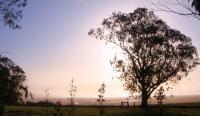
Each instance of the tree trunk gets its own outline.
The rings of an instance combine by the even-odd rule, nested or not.
[[[0,116],[3,116],[4,112],[5,112],[5,108],[4,104],[1,104],[0,107]]]
[[[141,107],[146,108],[148,108],[148,101],[149,97],[146,91],[144,91],[146,90],[142,91],[142,96]]]

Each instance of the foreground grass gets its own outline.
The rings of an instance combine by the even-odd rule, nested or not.
[[[104,116],[159,116],[161,115],[159,109],[157,108],[152,108],[147,111],[146,111],[139,107],[131,108],[113,107],[106,107],[105,110]],[[200,108],[164,108],[162,114],[162,116],[200,116]],[[46,116],[47,114],[47,108],[43,106],[6,106],[6,111],[19,111],[28,112],[32,114],[34,115],[32,116]],[[98,107],[76,107],[74,111],[74,116],[101,116],[99,112],[99,111]],[[64,107],[60,107],[61,111],[63,114],[63,116],[69,116],[69,112],[70,112],[69,108]],[[55,111],[55,107],[50,107],[48,108],[49,114],[48,116],[53,116],[53,114]]]

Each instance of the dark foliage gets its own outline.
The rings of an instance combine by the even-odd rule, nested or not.
[[[26,105],[35,106],[48,106],[46,105],[51,106],[56,106],[56,104],[52,102],[48,101],[49,102],[44,101],[46,102],[42,101],[35,102],[29,101],[28,102],[27,100]]]
[[[154,96],[154,98],[156,98],[158,104],[161,105],[163,104],[163,100],[166,99],[166,96],[164,92],[166,91],[164,89],[162,85],[156,92]]]
[[[28,88],[26,84],[25,85],[26,77],[25,73],[22,69],[22,68],[17,65],[10,59],[9,58],[0,56],[0,103],[3,104],[9,104],[18,103],[16,102],[22,103],[24,98],[28,97]]]
[[[26,6],[27,2],[27,0],[0,0],[0,19],[4,25],[6,25],[13,29],[19,28],[22,27],[18,24],[20,20],[22,17],[22,9]]]
[[[200,16],[200,0],[193,0],[191,5],[198,13]]]
[[[119,12],[118,13],[114,12],[110,18],[104,19],[103,24],[102,22],[103,27],[96,29],[91,29],[88,34],[96,37],[95,38],[106,41],[108,43],[110,43],[122,50],[121,54],[117,54],[111,62],[112,65],[117,72],[120,73],[120,79],[124,80],[124,85],[126,89],[131,91],[140,92],[142,97],[142,101],[141,105],[144,107],[148,106],[148,100],[154,90],[158,88],[162,83],[169,82],[175,82],[186,76],[191,71],[199,64],[199,60],[197,54],[196,48],[192,44],[191,39],[178,31],[179,30],[172,29],[163,21],[154,15],[153,11],[149,11],[145,8],[139,8],[132,12],[127,14]],[[117,48],[115,52],[120,52]]]
[[[63,116],[63,114],[61,108],[62,104],[60,100],[59,99],[56,103],[57,105],[58,106],[54,108],[55,112],[54,111],[53,116]]]

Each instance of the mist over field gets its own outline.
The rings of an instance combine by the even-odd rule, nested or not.
[[[200,101],[200,95],[186,95],[184,96],[167,96],[167,97],[164,101],[163,100],[164,104],[168,104],[191,103],[199,103]],[[79,98],[75,98],[75,104],[78,105],[85,106],[83,105],[88,106],[99,105],[98,101],[97,103],[97,98],[77,97]],[[127,101],[127,98],[123,97],[111,97],[109,98],[105,98],[106,101],[105,101],[104,105],[109,106],[120,106],[122,101]],[[55,103],[59,100],[61,100],[62,104],[65,105],[68,103],[68,99],[66,98],[49,98],[49,101]],[[130,105],[133,105],[135,101],[135,105],[140,105],[141,100],[136,100],[130,99],[129,101]],[[156,100],[153,98],[149,100],[149,103],[152,104],[157,104]],[[35,102],[42,101],[44,100],[40,98],[39,98],[37,98],[31,101]]]

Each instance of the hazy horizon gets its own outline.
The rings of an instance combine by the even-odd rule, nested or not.
[[[165,98],[163,101],[164,104],[169,104],[186,103],[200,103],[200,95],[187,95],[189,96],[185,95],[187,96],[177,96],[169,97],[171,96],[166,96],[166,100]],[[90,105],[99,105],[98,101],[97,103],[97,98],[79,97],[78,97],[74,99],[75,104],[77,105],[81,105],[85,106]],[[124,102],[128,100],[127,99],[126,97],[111,97],[109,98],[105,98],[105,100],[104,105],[109,106],[107,105],[116,106],[120,106],[122,101]],[[61,101],[62,105],[65,105],[69,103],[68,99],[66,98],[58,98],[54,97],[56,98],[49,98],[48,101],[51,102],[55,103],[59,100]],[[132,97],[129,101],[130,105],[133,105],[135,101],[136,106],[137,105],[140,105],[141,101],[142,100],[136,99],[132,99]],[[44,101],[44,99],[40,98],[36,98],[38,99],[29,100],[27,101],[31,101],[36,103],[42,101]],[[156,99],[152,97],[149,101],[149,103],[153,104],[157,104],[157,103]]]

